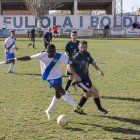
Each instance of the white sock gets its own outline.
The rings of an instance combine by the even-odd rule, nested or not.
[[[9,71],[11,71],[14,65],[12,63],[9,68]]]
[[[5,65],[6,63],[6,61],[2,62],[0,62],[0,65]]]
[[[48,109],[47,110],[48,112],[52,112],[50,111],[56,106],[60,99],[59,99],[54,96],[54,98],[53,98],[51,103]]]
[[[70,104],[74,106],[75,108],[76,104],[67,94],[63,95],[62,98]]]

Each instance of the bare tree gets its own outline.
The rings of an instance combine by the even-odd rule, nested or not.
[[[38,21],[37,27],[40,29],[41,27],[41,22],[43,18],[47,11],[48,10],[56,10],[56,9],[64,6],[64,4],[60,1],[62,0],[23,0],[25,3],[27,7],[31,12],[32,10],[33,15],[35,16]]]

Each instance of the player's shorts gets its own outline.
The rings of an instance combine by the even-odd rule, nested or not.
[[[57,31],[54,31],[54,34],[57,34]]]
[[[90,79],[91,78],[88,78],[81,81],[82,82],[77,82],[77,85],[81,88],[82,88],[84,92],[89,92],[90,88],[92,87],[92,83]]]
[[[31,38],[31,41],[35,41],[35,38]]]
[[[8,54],[6,51],[5,55],[6,59],[7,60],[11,58],[15,58],[15,54],[14,53]]]
[[[59,83],[62,87],[62,77],[61,77],[57,79],[55,79],[47,80],[49,84],[49,86],[51,89],[53,85],[57,83]]]

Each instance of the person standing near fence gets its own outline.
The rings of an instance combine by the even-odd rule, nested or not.
[[[108,33],[109,28],[110,29],[109,23],[103,28],[105,29],[104,31],[104,35],[105,37]]]
[[[103,27],[104,26],[100,23],[102,22],[99,22],[98,27],[98,29],[102,29]]]
[[[140,25],[138,21],[137,25],[137,29],[140,29]]]
[[[2,24],[2,29],[6,29],[7,27],[7,25],[4,20]]]
[[[137,25],[134,20],[134,23],[132,25],[133,29],[137,28]]]

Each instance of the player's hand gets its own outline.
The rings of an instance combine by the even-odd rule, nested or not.
[[[85,66],[85,61],[81,63],[83,64],[81,66],[80,64],[80,69]]]
[[[10,54],[10,52],[11,51],[7,50],[7,53]]]
[[[14,62],[15,62],[15,59],[11,58],[7,60],[6,63],[7,64]]]
[[[104,73],[100,70],[98,70],[99,74],[104,77]]]

